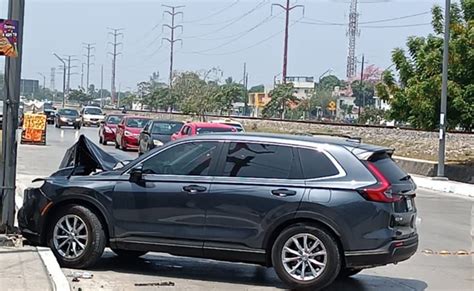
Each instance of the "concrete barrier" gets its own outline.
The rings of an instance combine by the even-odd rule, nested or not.
[[[437,176],[438,164],[437,162],[415,159],[400,157],[394,157],[394,159],[399,165],[402,168],[407,172],[413,174],[429,177],[433,177]],[[465,183],[474,184],[474,164],[451,164],[449,163],[445,165],[445,176],[450,180]]]

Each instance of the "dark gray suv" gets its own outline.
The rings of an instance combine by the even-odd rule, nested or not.
[[[50,246],[61,264],[66,267],[85,268],[92,266],[102,255],[104,247],[108,246],[121,257],[138,257],[149,251],[164,252],[179,255],[261,264],[275,269],[279,277],[292,288],[324,288],[337,277],[352,276],[363,269],[404,261],[414,254],[419,243],[416,230],[415,185],[409,176],[391,160],[392,150],[343,138],[250,134],[210,134],[180,140],[156,149],[118,170],[112,170],[86,176],[54,176],[47,178],[41,188],[25,190],[25,203],[19,213],[19,222],[24,236],[34,243]]]

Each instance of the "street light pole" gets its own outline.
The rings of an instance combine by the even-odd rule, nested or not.
[[[445,177],[445,147],[446,127],[447,99],[448,71],[449,51],[450,29],[450,10],[451,2],[450,0],[446,0],[445,5],[445,13],[444,36],[443,61],[442,80],[442,91],[440,113],[439,151],[438,156],[438,162],[437,177]]]
[[[8,13],[8,19],[17,20],[18,24],[17,46],[18,54],[17,58],[6,57],[5,64],[5,90],[3,114],[2,148],[3,158],[0,177],[1,181],[0,185],[2,192],[1,200],[2,204],[1,211],[2,209],[0,228],[2,232],[8,231],[12,229],[14,225],[15,209],[16,176],[17,156],[17,139],[18,117],[18,111],[20,99],[21,67],[22,61],[23,39],[24,13],[25,0],[9,0]]]
[[[55,53],[53,53],[54,56],[63,63],[63,96],[62,105],[63,109],[65,107],[65,103],[66,87],[66,82],[67,66],[65,60],[63,59]]]

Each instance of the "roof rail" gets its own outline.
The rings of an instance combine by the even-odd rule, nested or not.
[[[346,138],[347,140],[356,142],[360,143],[362,142],[362,138],[360,137],[353,137],[348,135],[335,133],[327,133],[315,132],[311,132],[303,135],[316,136],[329,136]]]

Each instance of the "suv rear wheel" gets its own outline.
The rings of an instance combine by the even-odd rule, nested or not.
[[[106,237],[101,223],[97,216],[90,210],[80,205],[69,205],[57,211],[52,219],[51,227],[49,228],[47,241],[49,246],[55,255],[61,266],[73,268],[87,268],[95,264],[101,256],[105,247],[106,241]]]
[[[335,280],[341,268],[341,259],[337,243],[333,237],[325,231],[315,226],[303,224],[296,224],[285,229],[277,238],[272,249],[272,263],[279,278],[291,288],[311,288],[312,290],[324,288]]]

